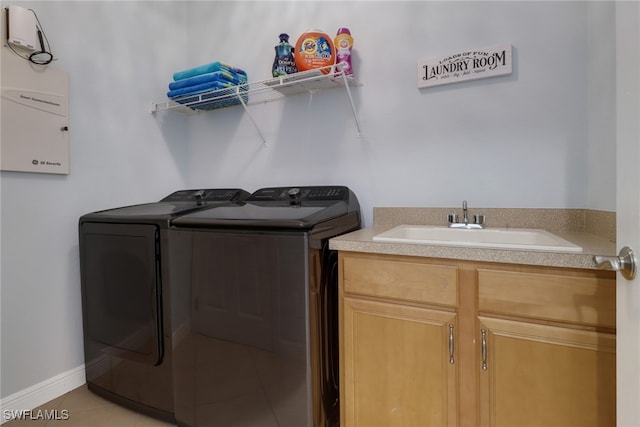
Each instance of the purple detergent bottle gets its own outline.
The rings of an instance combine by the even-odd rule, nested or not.
[[[351,56],[353,44],[353,39],[349,29],[343,27],[338,30],[334,42],[336,53],[336,64],[342,63],[344,73],[348,75],[354,74],[353,73],[351,61]]]

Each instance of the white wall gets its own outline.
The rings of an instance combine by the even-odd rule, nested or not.
[[[187,144],[171,143],[179,139],[172,134],[185,135],[183,122],[169,117],[162,121],[155,120],[149,112],[150,101],[164,94],[166,77],[186,63],[186,3],[177,2],[19,2],[36,11],[58,60],[52,65],[67,70],[70,75],[70,174],[66,176],[2,172],[0,179],[2,203],[1,220],[1,398],[7,396],[83,364],[82,328],[78,252],[77,222],[80,215],[96,210],[157,199],[186,185]]]
[[[602,69],[599,61],[611,54],[613,44],[611,4],[603,4],[589,16],[587,4],[578,2],[378,2],[373,5],[366,2],[328,3],[308,2],[218,4],[199,2],[189,8],[189,61],[194,64],[220,59],[246,69],[253,80],[268,79],[278,33],[289,32],[293,43],[302,32],[316,26],[333,35],[339,26],[349,26],[355,40],[355,70],[363,86],[353,91],[364,136],[357,138],[345,93],[315,94],[310,104],[305,96],[251,109],[269,142],[265,147],[241,109],[191,118],[190,154],[193,185],[222,181],[253,189],[268,185],[342,183],[351,186],[360,198],[370,225],[372,206],[457,206],[466,198],[471,206],[581,208],[615,209],[615,197],[588,190],[591,173],[595,186],[614,185],[614,155],[604,155],[613,136],[614,109],[607,109],[613,98],[610,68]],[[417,59],[504,43],[513,44],[514,70],[510,76],[417,90],[416,84]],[[211,36],[211,28],[230,36],[228,40]],[[597,41],[604,53],[591,53],[588,48]],[[590,94],[597,98],[598,109],[589,109]],[[259,28],[260,39],[250,32],[245,28]],[[588,130],[599,132],[590,140]]]
[[[608,58],[613,47],[611,4],[588,7],[584,2],[252,2],[19,2],[36,10],[59,59],[54,65],[70,71],[71,174],[65,177],[1,172],[1,398],[83,364],[76,219],[84,212],[158,199],[177,188],[240,186],[250,191],[269,185],[342,183],[356,190],[369,225],[373,206],[456,206],[465,198],[472,207],[559,207],[615,210],[615,198],[600,192],[600,186],[615,186],[615,157],[605,155],[614,136],[615,110],[591,106],[594,98],[611,106],[610,77],[594,58]],[[355,39],[354,69],[363,86],[353,91],[363,134],[358,138],[345,93],[331,91],[270,104],[250,107],[268,142],[265,146],[240,106],[190,117],[174,113],[148,114],[149,102],[162,100],[172,72],[219,59],[248,70],[250,81],[268,79],[279,32],[288,32],[294,42],[300,33],[317,26],[332,34],[341,26],[349,26]],[[420,90],[415,87],[417,59],[509,42],[514,48],[514,73],[510,76]]]
[[[616,211],[615,171],[616,167],[616,121],[615,117],[616,105],[616,78],[615,63],[616,59],[615,38],[615,6],[610,2],[594,1],[587,4],[587,30],[588,51],[586,68],[588,80],[587,99],[587,132],[588,180],[586,184],[588,197],[585,206],[591,209],[610,211]]]

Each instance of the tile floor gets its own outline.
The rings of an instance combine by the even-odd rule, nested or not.
[[[4,423],[1,427],[115,427],[169,427],[173,425],[132,411],[102,398],[89,391],[85,385],[78,388],[55,399],[31,411],[31,419],[18,419]],[[53,420],[38,419],[38,410],[48,411],[48,414],[57,414],[59,419]],[[68,413],[68,419],[60,419],[65,417]],[[40,418],[45,417],[41,414]]]

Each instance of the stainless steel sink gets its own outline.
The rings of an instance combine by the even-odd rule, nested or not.
[[[496,228],[474,229],[461,229],[444,227],[420,225],[401,225],[372,237],[376,241],[429,245],[498,248],[570,252],[581,252],[583,248],[544,230],[536,229],[512,229]]]

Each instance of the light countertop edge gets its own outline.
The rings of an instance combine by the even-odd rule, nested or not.
[[[329,247],[334,250],[383,254],[392,255],[400,255],[472,261],[517,264],[541,266],[586,269],[598,269],[593,259],[593,255],[616,256],[616,245],[614,241],[585,232],[554,232],[553,234],[582,247],[583,251],[579,253],[508,249],[480,248],[382,242],[373,241],[374,236],[393,227],[393,225],[376,225],[372,227],[362,229],[332,238]]]

